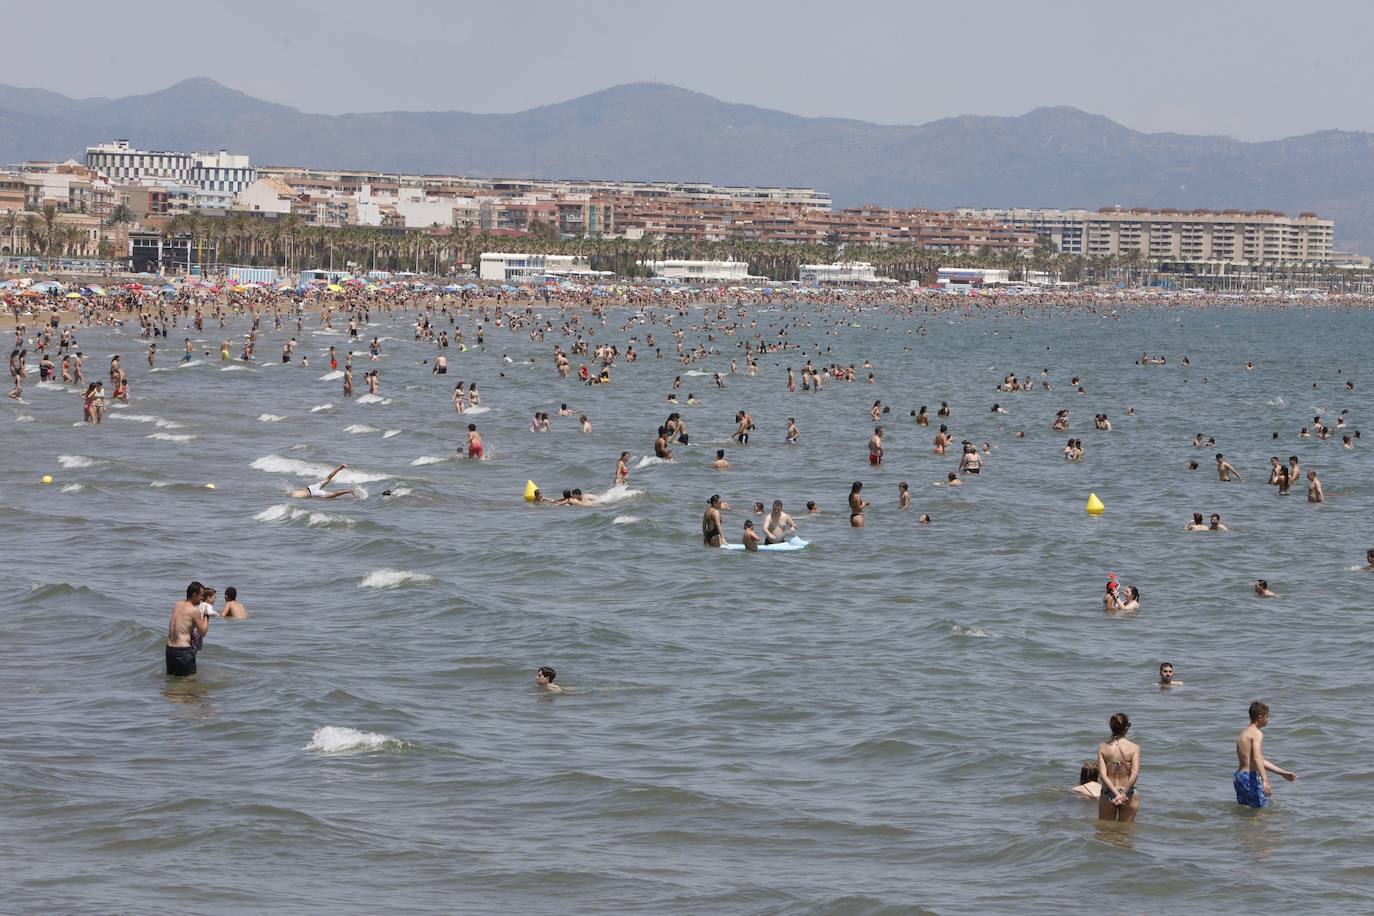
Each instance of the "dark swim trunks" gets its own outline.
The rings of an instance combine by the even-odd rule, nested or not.
[[[1235,771],[1233,778],[1233,786],[1238,804],[1253,808],[1263,808],[1269,804],[1270,799],[1263,791],[1263,782],[1261,774],[1253,771]]]
[[[168,646],[165,653],[166,661],[166,670],[168,675],[179,677],[193,675],[197,672],[196,661],[196,652],[190,647],[174,647]]]

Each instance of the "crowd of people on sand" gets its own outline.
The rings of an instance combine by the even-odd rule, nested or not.
[[[797,336],[837,336],[876,317],[923,318],[993,311],[1014,319],[1083,311],[1108,316],[1143,300],[1138,291],[1065,291],[1029,297],[990,293],[967,297],[907,289],[833,291],[663,288],[480,287],[454,294],[402,285],[380,289],[354,285],[337,294],[320,289],[284,292],[261,287],[227,289],[201,285],[168,296],[127,289],[105,296],[46,303],[6,295],[15,319],[11,398],[22,400],[29,351],[37,353],[40,379],[83,386],[84,423],[99,424],[107,411],[103,381],[86,382],[78,336],[84,327],[137,327],[151,371],[158,357],[158,343],[180,334],[183,363],[196,356],[191,334],[226,332],[232,322],[248,324],[240,343],[225,335],[217,350],[220,361],[253,362],[263,326],[294,335],[282,345],[281,362],[292,363],[308,321],[348,335],[344,354],[332,345],[326,357],[347,398],[353,396],[353,359],[383,360],[382,338],[363,339],[368,327],[382,318],[412,322],[416,341],[434,345],[432,375],[447,375],[452,358],[504,331],[541,344],[552,335],[551,364],[557,378],[612,385],[612,367],[626,368],[644,357],[692,366],[712,361],[711,380],[721,390],[740,372],[757,377],[761,356],[775,356],[789,394],[815,395],[831,384],[878,384],[872,363],[844,364],[829,347],[796,343]],[[1139,808],[1140,747],[1129,739],[1130,717],[1119,712],[1109,719],[1110,738],[1083,767],[1076,793],[1096,798],[1103,820],[1133,820]],[[212,617],[247,618],[233,587],[217,612],[214,590],[193,581],[172,610],[166,641],[166,673],[189,676]],[[995,477],[994,442],[954,441],[952,408],[942,400],[933,422],[927,405],[909,413],[917,428],[938,424],[930,452],[940,458],[953,448],[958,462],[936,486],[958,487]],[[1297,778],[1264,757],[1261,744],[1270,709],[1256,700],[1236,745],[1238,764],[1233,781],[1238,804],[1262,808],[1271,795],[1268,773]],[[797,537],[799,524],[778,499],[755,502],[738,535],[747,553]],[[677,462],[676,448],[691,446],[683,413],[673,410],[655,430],[652,455],[663,463]],[[893,408],[878,398],[866,413],[872,429],[859,453],[873,471],[885,464],[884,438]],[[1353,449],[1360,438],[1346,409],[1330,424],[1317,414],[1298,438],[1341,439],[1342,449]],[[1139,615],[1143,593],[1109,573],[1101,604],[1107,614]],[[725,514],[733,508],[720,494],[712,494],[700,519],[703,546],[727,547]],[[293,499],[332,499],[355,494],[355,488],[330,486],[347,465],[341,463],[321,481],[291,490]],[[996,387],[998,394],[1055,389],[1047,367],[1036,377],[1008,373]],[[1285,462],[1272,456],[1268,481],[1282,496],[1305,472],[1294,455]],[[1238,301],[1223,295],[1149,296],[1145,305],[1192,308]],[[465,418],[482,404],[477,382],[459,382],[448,397],[456,415]],[[598,499],[573,487],[552,500],[536,487],[527,501],[536,506],[590,506]],[[861,529],[872,503],[857,479],[846,497],[849,524]],[[742,450],[760,433],[751,412],[741,407],[735,414],[732,442]],[[116,354],[109,363],[111,398],[128,404],[130,379]],[[469,421],[458,453],[476,461],[489,457],[477,424]],[[1219,514],[1194,513],[1185,531],[1227,532]],[[1245,483],[1243,474],[1218,450],[1214,461],[1220,483]],[[618,307],[631,313],[618,328],[624,340],[594,342]],[[629,484],[632,451],[620,449],[614,463],[613,486]],[[804,437],[793,416],[776,424],[785,445],[798,447]],[[1308,502],[1320,505],[1327,497],[1315,469],[1305,469]],[[1287,308],[1294,304],[1290,297],[1245,297],[1247,307]],[[1054,433],[1071,429],[1071,410],[1060,408],[1044,422]],[[553,668],[539,667],[535,682],[547,692],[559,692]],[[1362,307],[1371,303],[1362,297],[1329,296],[1323,307]],[[897,483],[896,512],[912,510],[911,488],[905,480]],[[1063,448],[1068,462],[1085,458],[1083,441],[1073,436]],[[725,473],[733,467],[725,449],[717,448],[708,467]],[[381,374],[376,368],[363,373],[369,396],[380,396]],[[1158,669],[1161,689],[1182,685],[1167,662]],[[529,430],[548,432],[549,413],[536,410]],[[1142,352],[1139,366],[1168,366],[1169,358]],[[1256,597],[1278,598],[1262,578],[1252,586]],[[1095,413],[1095,430],[1114,430],[1107,413]],[[1196,434],[1192,448],[1216,448],[1215,438]],[[679,406],[680,374],[666,400],[669,407]],[[1075,374],[1066,388],[1086,395],[1085,380]],[[760,306],[769,307],[767,334],[759,328]],[[735,347],[727,370],[720,365],[730,339]],[[587,414],[576,414],[584,434],[593,431]],[[806,501],[806,517],[821,512],[815,500]],[[932,524],[930,513],[918,512],[917,524]],[[576,413],[562,402],[558,417]],[[1008,413],[999,400],[990,412]],[[1374,548],[1365,558],[1374,571]],[[1175,365],[1192,366],[1186,354]],[[689,390],[686,405],[698,403]]]

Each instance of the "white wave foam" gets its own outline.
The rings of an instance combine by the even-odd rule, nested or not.
[[[223,372],[238,371],[247,371],[247,367],[240,364],[232,364],[219,369]]]
[[[304,751],[331,754],[376,751],[403,746],[404,742],[384,734],[360,731],[349,727],[333,726],[326,726],[316,730],[312,735],[310,742],[304,747]]]
[[[433,577],[425,574],[405,570],[379,569],[369,573],[359,582],[359,588],[391,589],[407,585],[414,585],[425,584],[433,581]]]
[[[413,494],[413,489],[405,487],[400,487],[389,491],[392,498],[406,496]]]
[[[334,370],[319,377],[319,381],[329,381],[342,379],[345,373],[341,370]]]
[[[73,493],[82,491],[85,487],[79,483],[72,483],[62,487],[60,491],[62,493]]]
[[[263,522],[276,522],[281,521],[294,522],[303,521],[310,527],[352,526],[354,521],[346,517],[316,510],[310,510],[288,504],[276,504],[254,516],[255,520]]]
[[[173,434],[158,432],[148,435],[146,438],[164,441],[177,442],[185,442],[193,440],[198,437],[192,434]]]
[[[666,463],[665,459],[660,458],[656,456],[643,456],[634,466],[635,469],[642,469],[654,465]]]
[[[641,521],[641,517],[629,515],[618,515],[613,520],[613,524],[632,524]]]
[[[173,421],[161,419],[156,419],[155,424],[158,428],[167,429],[174,429],[183,428],[184,424]]]
[[[35,417],[25,414],[20,413],[15,416],[14,421],[22,423],[35,421]]]
[[[49,381],[41,381],[36,384],[36,388],[44,390],[65,390],[66,386],[62,383]]]
[[[384,398],[380,396],[368,393],[361,396],[356,399],[356,403],[365,404],[371,404],[375,403],[385,405],[392,403],[391,398]]]
[[[688,370],[682,374],[686,376],[692,377],[711,376],[713,373],[697,370]]]
[[[440,463],[448,460],[450,456],[422,456],[415,459],[411,462],[411,466],[422,466]]]
[[[333,409],[334,405],[331,403],[325,403],[327,404],[318,405],[311,408],[311,412],[318,412]]]
[[[333,467],[307,462],[299,459],[289,458],[273,454],[261,457],[250,464],[252,468],[270,473],[289,475],[314,480],[322,480],[332,471]],[[391,475],[359,471],[354,469],[345,469],[334,478],[337,483],[354,484],[389,479]]]
[[[76,455],[59,455],[57,460],[62,467],[72,469],[89,467],[94,464],[94,460],[88,457]]]
[[[193,360],[179,363],[177,368],[183,368],[204,365],[204,360]]]
[[[175,483],[171,481],[154,481],[149,485],[153,488],[166,488],[175,486]]]
[[[478,406],[465,408],[464,415],[478,415],[489,412],[492,408],[482,405],[478,405]]]
[[[602,494],[596,495],[595,502],[599,504],[613,503],[626,500],[642,494],[644,491],[637,489],[632,489],[622,484],[610,488]]]
[[[957,636],[980,638],[994,638],[996,634],[976,625],[970,626],[965,626],[957,624],[952,626],[950,631],[952,635]]]
[[[385,439],[393,437],[399,434],[402,430],[396,429],[384,431],[382,438]]]
[[[263,413],[256,418],[261,422],[279,422],[285,419],[286,417],[269,413]]]
[[[160,418],[150,415],[121,413],[112,415],[113,419],[144,423],[155,423],[159,422]]]
[[[344,432],[352,434],[365,434],[379,432],[378,428],[372,427],[365,424],[352,424],[344,429]]]

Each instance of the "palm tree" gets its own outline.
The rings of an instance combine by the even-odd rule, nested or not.
[[[3,223],[5,231],[9,238],[9,254],[15,254],[17,244],[16,237],[18,228],[20,224],[20,216],[19,211],[14,210],[10,210],[5,212],[3,219]]]
[[[43,227],[43,239],[45,254],[49,262],[48,267],[51,268],[51,260],[52,250],[56,241],[56,223],[58,212],[56,205],[49,204],[43,206],[39,212]]]
[[[35,213],[27,213],[23,220],[24,234],[26,241],[26,253],[32,253],[39,249],[44,237],[42,219]]]

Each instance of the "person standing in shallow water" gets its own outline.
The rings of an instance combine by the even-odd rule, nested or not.
[[[198,636],[202,640],[208,632],[208,619],[199,608],[204,592],[204,586],[196,580],[187,586],[186,599],[175,603],[169,620],[165,654],[166,674],[180,678],[195,674],[197,669],[195,643]]]
[[[1270,714],[1268,705],[1260,701],[1253,701],[1249,708],[1249,722],[1236,741],[1238,768],[1233,777],[1233,786],[1238,804],[1246,807],[1261,808],[1269,804],[1272,794],[1272,788],[1267,778],[1270,771],[1291,782],[1297,781],[1297,775],[1265,759],[1262,750],[1263,735],[1262,731],[1269,723]]]
[[[1125,737],[1131,726],[1129,718],[1123,713],[1116,713],[1108,720],[1112,738],[1098,746],[1096,761],[1102,789],[1098,802],[1098,820],[1123,822],[1135,820],[1140,801],[1135,795],[1140,766],[1140,747]]]

